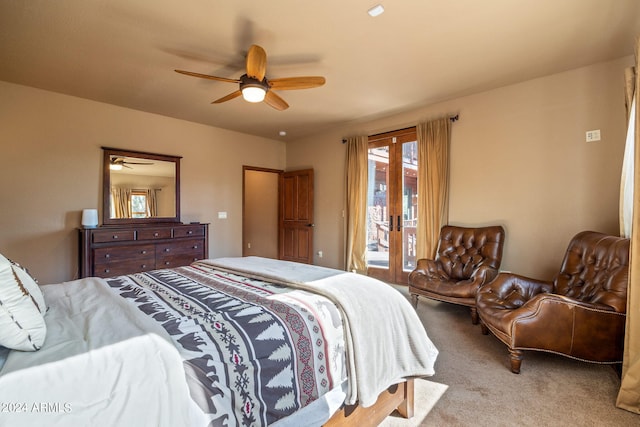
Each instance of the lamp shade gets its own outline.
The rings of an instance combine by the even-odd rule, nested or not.
[[[83,227],[88,228],[95,228],[98,224],[98,213],[97,209],[83,209],[82,214],[82,221],[81,223]]]

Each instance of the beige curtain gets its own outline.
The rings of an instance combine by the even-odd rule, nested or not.
[[[437,244],[441,227],[447,224],[448,220],[449,190],[449,153],[451,122],[450,118],[447,117],[417,125],[418,153],[418,212],[417,235],[417,258],[434,258],[437,248]]]
[[[345,263],[347,271],[353,271],[365,274],[367,270],[366,249],[367,240],[366,235],[367,190],[368,174],[368,138],[364,136],[347,138],[346,174],[346,250]]]
[[[112,187],[111,192],[112,200],[112,204],[114,211],[113,213],[115,218],[131,218],[131,213],[129,201],[131,189],[125,188]]]
[[[157,189],[147,189],[146,192],[147,208],[147,212],[150,217],[158,217]]]
[[[636,101],[634,96],[635,94],[635,70],[633,66],[625,70],[625,104],[627,112],[627,122],[628,128],[623,161],[620,190],[620,205],[619,209],[620,215],[620,235],[629,238],[631,235],[631,229],[633,209],[633,203],[634,187],[633,183],[634,169],[634,157],[635,147],[634,138]]]
[[[621,386],[615,406],[640,414],[640,204],[639,197],[634,197],[631,230],[631,245],[629,277],[629,284],[627,296],[627,313],[623,362]],[[634,114],[635,122],[633,133],[634,157],[633,165],[640,165],[640,108],[636,105]],[[630,80],[635,82],[636,102],[638,102],[638,89],[640,85],[640,80],[638,76],[640,52],[640,38],[636,41],[635,58],[635,76]],[[640,168],[634,166],[633,179],[633,187],[640,190]]]

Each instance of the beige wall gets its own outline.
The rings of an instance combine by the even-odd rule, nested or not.
[[[610,233],[618,233],[618,192],[625,134],[625,116],[623,92],[623,68],[632,64],[632,57],[627,57],[529,81],[474,95],[451,100],[382,119],[364,121],[287,144],[287,170],[312,167],[315,171],[316,232],[314,246],[317,264],[343,268],[344,236],[344,170],[345,146],[340,142],[343,137],[357,134],[368,135],[402,128],[445,115],[460,114],[460,120],[452,125],[451,166],[450,223],[469,226],[499,223],[505,227],[507,235],[502,269],[549,279],[558,268],[569,239],[578,231],[589,229]],[[601,129],[602,141],[585,143],[585,131]],[[325,255],[322,260],[316,255],[321,249]]]
[[[241,255],[242,207],[242,164],[283,170],[285,166],[285,143],[188,122],[17,85],[0,81],[0,144],[2,151],[0,166],[0,253],[28,267],[41,284],[76,278],[78,269],[77,253],[78,239],[76,228],[80,225],[82,208],[100,208],[102,151],[100,147],[104,146],[182,156],[181,169],[181,208],[183,222],[198,221],[211,223],[209,253],[212,257]],[[218,219],[218,211],[228,212],[228,219]]]

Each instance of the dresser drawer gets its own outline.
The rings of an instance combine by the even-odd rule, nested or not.
[[[155,269],[155,259],[149,260],[133,260],[119,261],[103,264],[95,263],[94,274],[95,276],[104,278],[141,272],[153,270]]]
[[[181,227],[177,227],[173,229],[173,238],[192,237],[197,237],[205,235],[205,225],[199,224],[197,225],[189,225]]]
[[[120,261],[133,260],[149,260],[152,264],[155,257],[155,246],[152,244],[148,245],[124,246],[117,246],[94,249],[94,264],[106,264]]]
[[[183,265],[187,265],[194,261],[199,260],[204,258],[204,239],[187,239],[189,240],[176,241],[169,243],[161,243],[156,246],[156,258],[158,268],[166,268]]]
[[[156,256],[171,256],[183,254],[204,253],[204,239],[184,239],[186,240],[176,241],[165,243],[158,243],[156,246]]]
[[[103,243],[110,242],[127,241],[131,241],[135,240],[135,234],[134,230],[107,230],[105,231],[97,231],[93,233],[93,243]]]
[[[137,232],[137,240],[143,240],[164,239],[168,239],[172,237],[171,232],[171,228],[161,228],[157,229],[139,229]]]

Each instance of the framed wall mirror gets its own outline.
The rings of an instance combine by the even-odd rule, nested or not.
[[[112,148],[102,146],[103,152],[103,225],[114,225],[168,222],[180,222],[180,157]]]

